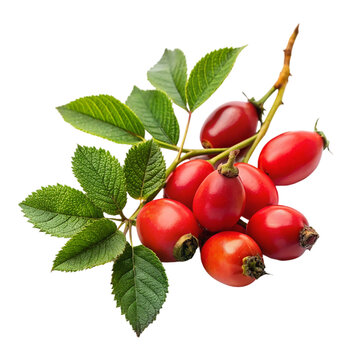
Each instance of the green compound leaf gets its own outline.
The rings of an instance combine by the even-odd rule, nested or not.
[[[179,125],[173,110],[172,103],[165,93],[157,90],[153,90],[143,91],[135,86],[127,100],[126,103],[136,114],[142,122],[146,130],[156,139],[167,143],[176,145],[179,138]]]
[[[102,211],[93,204],[85,194],[80,191],[67,186],[60,185],[44,187],[33,193],[24,200],[20,205],[25,215],[35,227],[48,234],[59,237],[71,237],[83,229],[87,225],[103,217]]]
[[[154,87],[165,92],[174,102],[176,104],[186,110],[187,110],[186,104],[185,87],[187,79],[187,68],[185,55],[180,49],[170,50],[166,49],[160,61],[149,70],[147,74],[148,79]]]
[[[143,126],[137,116],[123,103],[111,96],[107,95],[100,95],[96,96],[90,96],[78,99],[68,104],[57,108],[60,113],[65,120],[76,128],[85,132],[122,144],[134,144],[143,141],[145,132]]]
[[[142,333],[147,326],[154,321],[162,306],[165,301],[168,290],[168,283],[165,271],[162,264],[155,254],[149,249],[141,245],[132,248],[128,243],[124,252],[116,260],[113,267],[112,282],[113,292],[117,306],[121,308],[121,311],[129,322],[138,336]]]
[[[246,46],[239,48],[225,48],[214,51],[204,56],[195,66],[191,72],[186,87],[186,95],[190,107],[190,111],[193,111],[208,99],[218,88],[223,82],[232,69],[238,55],[244,48]]]
[[[166,173],[165,162],[161,152],[157,144],[152,140],[133,146],[129,151],[126,157],[124,168],[127,186],[127,190],[130,196],[136,199],[146,199],[161,186],[165,179],[165,171]]]
[[[108,152],[102,149],[97,149],[93,147],[78,146],[72,161],[74,175],[75,175],[82,187],[94,204],[100,208],[105,212],[112,215],[119,214],[126,204],[126,182],[124,172],[117,159]]]
[[[124,234],[117,230],[116,224],[109,220],[104,218],[93,223],[88,226],[69,240],[57,255],[54,261],[52,270],[65,271],[77,271],[92,268],[92,267],[104,264],[113,260],[118,256],[122,254],[125,249],[126,241]]]

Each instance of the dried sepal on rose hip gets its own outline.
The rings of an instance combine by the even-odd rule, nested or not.
[[[192,258],[198,247],[198,240],[201,230],[191,210],[181,203],[177,201],[169,199],[158,199],[149,202],[142,208],[137,217],[136,226],[139,238],[143,245],[153,250],[162,262],[186,261]]]
[[[193,202],[193,211],[196,218],[203,227],[211,232],[216,232],[230,227],[236,224],[240,218],[244,209],[245,203],[245,191],[238,174],[238,170],[234,165],[236,152],[231,152],[227,163],[219,166],[218,170],[213,171],[210,175],[208,175],[198,188],[195,194]]]
[[[216,234],[209,238],[201,249],[201,258],[203,266],[210,276],[223,283],[230,286],[238,287],[247,286],[266,273],[261,250],[254,240],[249,236],[245,234],[233,231],[224,231]]]
[[[310,250],[317,240],[319,236],[317,232],[310,226],[305,216],[298,211],[290,207],[279,205],[275,205],[266,207],[255,213],[249,221],[247,227],[247,234],[253,238],[260,247],[264,255],[279,260],[290,260],[301,256],[307,249]]]

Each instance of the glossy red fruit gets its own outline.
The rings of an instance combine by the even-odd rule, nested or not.
[[[253,238],[260,247],[264,255],[279,260],[288,260],[296,258],[302,255],[306,249],[311,249],[319,236],[315,230],[308,225],[308,221],[301,213],[294,209],[286,206],[278,205],[266,207],[255,213],[248,223],[247,228],[247,234]]]
[[[297,131],[293,131],[284,133],[274,138],[267,143],[262,150],[259,156],[258,163],[258,167],[266,173],[273,181],[277,185],[288,185],[293,184],[307,177],[315,170],[319,163],[323,150],[327,146],[326,142],[319,132]]]
[[[261,170],[247,163],[236,163],[235,165],[239,171],[239,176],[245,189],[246,197],[245,208],[242,216],[248,219],[250,219],[255,212],[268,205],[278,205],[278,192],[272,180]]]
[[[211,232],[216,232],[234,225],[237,223],[241,216],[245,205],[245,190],[238,176],[230,178],[219,173],[217,169],[208,175],[201,184],[195,194],[193,202],[193,211],[196,218],[202,226]]]
[[[251,283],[265,273],[261,250],[254,240],[248,235],[232,231],[225,231],[212,236],[204,245],[201,250],[201,259],[204,267],[209,274],[217,280],[225,284],[236,287],[245,286]]]
[[[177,201],[169,199],[157,199],[149,202],[142,208],[137,217],[136,226],[139,238],[143,245],[149,248],[155,252],[161,261],[165,262],[182,261],[190,259],[195,252],[198,246],[198,242],[197,238],[201,231],[192,212],[184,205]]]
[[[215,148],[230,147],[248,138],[255,134],[258,122],[258,114],[256,108],[249,102],[244,102],[234,101],[223,104],[212,112],[203,125],[200,135],[200,140],[204,148]]]
[[[204,160],[196,159],[184,163],[178,166],[168,179],[164,191],[165,197],[179,201],[191,209],[194,196],[199,186],[202,182],[214,169],[212,165],[208,161]]]

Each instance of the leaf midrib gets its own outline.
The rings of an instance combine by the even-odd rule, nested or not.
[[[21,203],[20,206],[23,207],[27,207],[34,210],[46,212],[50,214],[58,215],[62,215],[79,218],[90,219],[102,219],[103,217],[104,216],[98,217],[91,217],[80,215],[76,215],[64,213],[56,212],[48,210],[42,209],[43,208],[38,208]]]
[[[159,122],[161,121],[156,121],[160,126],[159,128],[161,132],[168,140],[170,144],[176,145],[176,143],[171,139],[170,138],[163,128],[163,125]],[[141,96],[146,107],[152,115],[154,115],[154,114],[150,106],[146,100],[141,94]],[[157,120],[155,116],[152,116],[153,118]]]
[[[65,260],[57,264],[55,268],[54,266],[53,269],[55,269],[60,265],[61,265],[74,258],[80,255],[84,252],[89,251],[93,248],[100,244],[100,243],[105,242],[110,239],[110,238],[116,234],[116,229],[112,234],[101,240],[94,243],[92,243],[84,248],[80,249],[82,250],[71,256]],[[68,240],[71,241],[71,240],[72,239]]]
[[[108,196],[113,200],[114,204],[116,207],[117,212],[119,213],[121,212],[121,208],[118,205],[113,194],[109,193],[110,190],[107,187],[104,182],[104,178],[99,176],[102,183],[104,187],[107,191],[108,192]],[[81,152],[85,155],[84,156],[93,169],[95,173],[98,173],[97,170],[90,160],[89,160],[84,152]],[[111,204],[110,202],[109,204]],[[116,180],[115,181],[116,183]]]
[[[69,111],[79,114],[84,115],[82,116],[87,116],[101,123],[106,123],[106,124],[122,130],[130,134],[130,135],[143,141],[146,140],[141,135],[133,133],[133,132],[129,130],[117,125],[118,124],[113,124],[106,121],[84,113],[79,111],[75,110],[69,108],[65,106],[60,106],[58,109],[64,108]]]

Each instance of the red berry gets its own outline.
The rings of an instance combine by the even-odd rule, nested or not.
[[[194,197],[193,206],[194,215],[201,225],[208,230],[212,232],[216,232],[234,225],[237,223],[241,216],[245,205],[245,190],[238,176],[232,177],[227,177],[221,174],[216,170],[206,177],[199,187]]]
[[[266,207],[260,210],[251,217],[247,226],[247,234],[253,238],[260,247],[264,255],[279,260],[288,260],[296,258],[302,255],[306,249],[310,249],[313,245],[319,236],[314,229],[308,226],[308,221],[301,213],[294,209],[286,206],[276,205]]]
[[[207,161],[198,159],[186,162],[178,166],[168,179],[164,191],[165,197],[179,201],[191,209],[194,196],[199,186],[202,182],[214,169],[212,165]]]
[[[232,146],[248,138],[255,134],[258,122],[258,114],[256,108],[250,102],[244,102],[234,101],[223,104],[210,114],[203,125],[200,135],[200,139],[204,148],[220,148]]]
[[[278,205],[278,193],[276,187],[272,181],[264,172],[257,168],[249,164],[245,163],[236,163],[235,165],[239,171],[239,176],[245,189],[246,197],[245,208],[242,216],[248,219],[250,219],[253,214],[262,208],[269,205]]]
[[[187,260],[192,257],[198,245],[198,237],[201,231],[192,212],[184,205],[174,200],[168,199],[157,199],[149,202],[142,208],[137,217],[136,225],[139,238],[143,245],[149,248],[155,252],[161,261],[167,262]]]
[[[264,270],[265,266],[263,262],[261,250],[252,238],[245,234],[232,231],[225,231],[212,236],[204,245],[201,250],[201,259],[204,267],[209,274],[217,280],[225,284],[238,287],[248,285],[265,273]]]
[[[277,185],[288,185],[293,184],[307,177],[315,170],[319,163],[325,144],[322,136],[318,132],[298,131],[294,131],[284,133],[274,138],[267,143],[262,150],[259,156],[258,167],[266,173],[273,181]]]

